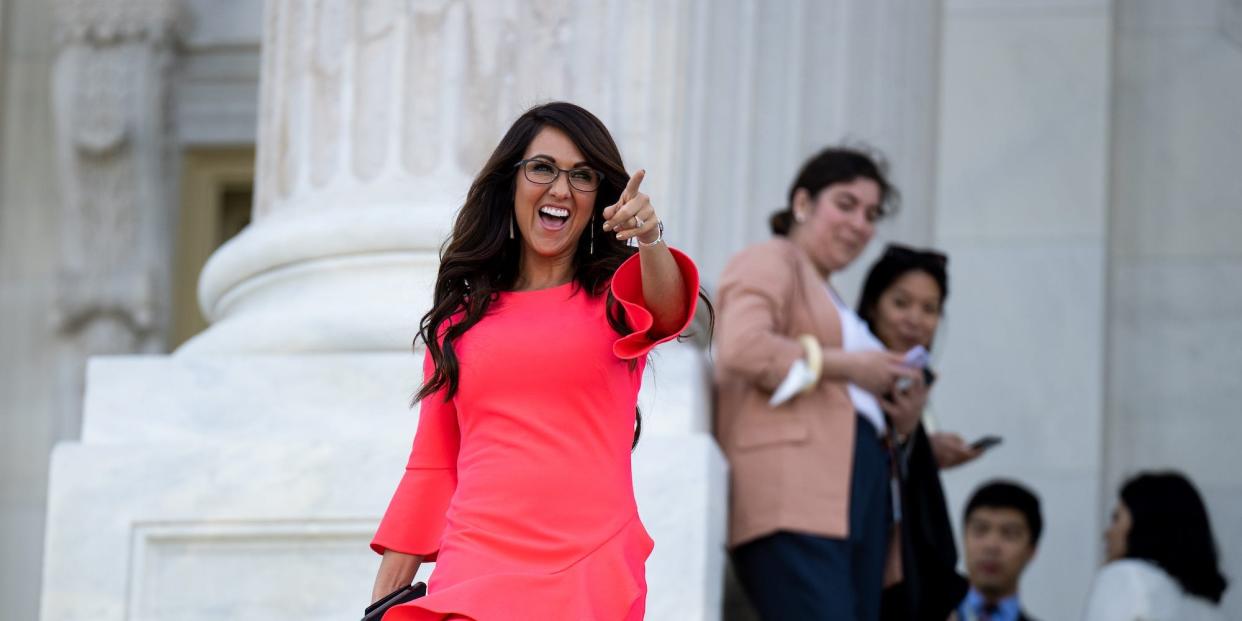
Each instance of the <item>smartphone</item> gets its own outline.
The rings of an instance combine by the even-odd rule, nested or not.
[[[913,380],[908,377],[904,376],[898,378],[895,384],[895,388],[899,393],[903,393],[909,389],[913,384]]]
[[[986,435],[970,444],[970,448],[976,450],[987,450],[1002,443],[1002,439],[1000,436],[992,435]]]

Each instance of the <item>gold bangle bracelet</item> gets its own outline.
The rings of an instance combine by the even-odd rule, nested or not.
[[[806,355],[806,362],[811,375],[811,379],[802,390],[801,393],[806,393],[812,390],[817,386],[822,375],[823,359],[823,352],[820,344],[814,336],[809,334],[801,334],[798,339],[804,350]]]

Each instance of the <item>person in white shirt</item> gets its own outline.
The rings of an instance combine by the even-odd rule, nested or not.
[[[1123,485],[1106,536],[1107,562],[1096,576],[1084,615],[1084,621],[1221,621],[1225,619],[1218,606],[1228,582],[1220,571],[1217,551],[1205,505],[1192,483],[1177,472],[1147,472],[1132,478]]]

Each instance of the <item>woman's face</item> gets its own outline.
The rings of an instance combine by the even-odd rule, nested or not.
[[[857,258],[874,235],[875,223],[880,214],[881,189],[875,181],[867,178],[858,178],[851,181],[833,184],[823,189],[813,198],[804,189],[795,193],[794,214],[798,225],[791,237],[813,261],[818,271],[824,276],[844,268]]]
[[[1106,557],[1109,562],[1125,558],[1127,551],[1127,541],[1132,525],[1132,515],[1124,502],[1119,499],[1113,512],[1110,525],[1105,532],[1106,550]]]
[[[914,269],[897,278],[878,298],[872,320],[872,327],[877,337],[891,350],[904,352],[918,345],[930,348],[941,316],[941,290],[936,280],[926,272]]]
[[[524,255],[555,259],[572,257],[580,236],[590,221],[598,190],[586,192],[571,187],[567,173],[561,172],[551,184],[533,183],[519,167],[515,172],[516,176],[514,216],[524,244]],[[548,165],[567,170],[588,165],[578,148],[564,132],[552,127],[545,127],[534,138],[523,155],[523,160],[536,159],[547,161]]]

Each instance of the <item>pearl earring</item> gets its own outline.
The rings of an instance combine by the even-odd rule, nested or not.
[[[590,230],[589,250],[589,254],[593,255],[594,229],[595,231],[594,222],[594,214],[592,214],[589,226]]]
[[[514,231],[513,215],[511,215],[509,226],[509,239],[514,239],[515,236]]]

